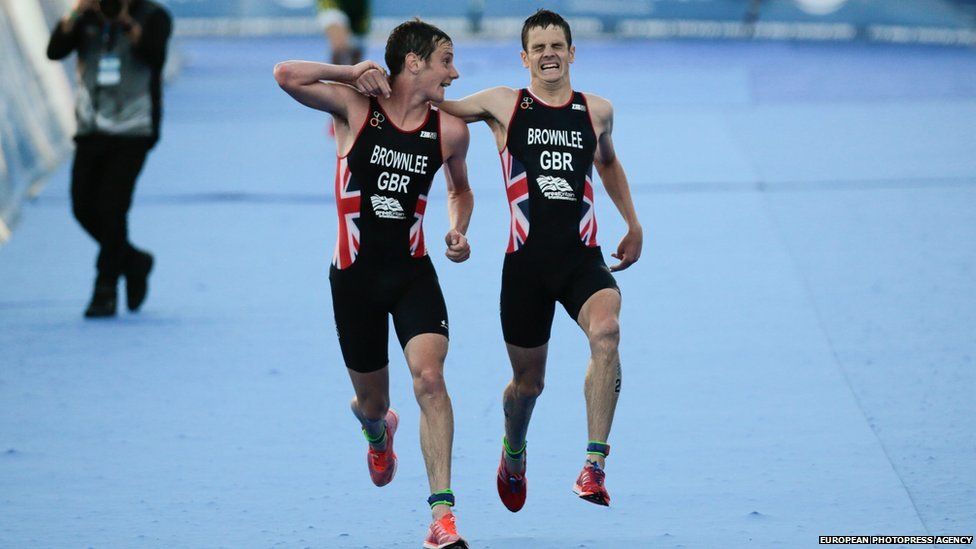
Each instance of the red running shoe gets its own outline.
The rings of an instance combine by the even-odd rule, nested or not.
[[[457,532],[455,518],[452,512],[449,512],[439,519],[432,522],[429,527],[428,533],[423,545],[424,549],[468,549],[469,545]]]
[[[605,477],[605,472],[597,464],[593,463],[585,466],[577,479],[573,490],[580,498],[593,503],[604,506],[609,506],[610,501],[610,497],[604,485]]]
[[[505,460],[505,451],[503,450],[501,461],[497,473],[496,483],[499,496],[506,508],[512,512],[518,512],[524,505],[527,495],[527,483],[524,470],[522,474],[515,474],[508,471]],[[527,464],[527,460],[523,455],[523,459]]]
[[[385,418],[386,422],[386,448],[383,452],[375,450],[369,445],[367,455],[367,464],[372,482],[377,486],[382,487],[391,482],[396,472],[397,466],[397,457],[393,449],[394,435],[398,425],[398,415],[392,408],[388,410]]]

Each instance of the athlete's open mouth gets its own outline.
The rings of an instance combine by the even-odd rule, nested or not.
[[[560,66],[556,63],[545,63],[541,65],[541,69],[543,70],[554,69],[558,69],[559,67]]]
[[[451,84],[451,82],[449,81],[447,82],[443,82],[439,85],[442,87],[446,87],[445,88],[450,86]]]

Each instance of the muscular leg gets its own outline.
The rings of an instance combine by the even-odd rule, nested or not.
[[[506,344],[513,370],[513,378],[503,392],[503,406],[505,417],[505,436],[511,450],[516,451],[524,446],[528,427],[536,400],[543,391],[548,344],[532,348],[527,348]],[[514,463],[506,454],[506,466],[511,473],[521,474],[524,469],[524,458]]]
[[[589,440],[604,442],[608,440],[621,385],[621,371],[618,351],[619,337],[619,316],[621,301],[620,293],[614,289],[604,289],[591,296],[584,304],[578,317],[578,322],[588,338],[591,350],[591,355],[585,379],[584,390],[586,402]],[[596,461],[602,469],[604,465],[604,457],[597,455],[587,455],[587,460]]]
[[[351,402],[351,410],[370,437],[375,438],[381,436],[385,429],[385,424],[381,422],[385,417],[390,406],[389,397],[389,383],[388,366],[384,366],[382,369],[367,373],[358,372],[351,369],[347,370],[350,376],[356,395]],[[385,438],[373,446],[375,450],[381,451],[385,450],[386,442]],[[369,432],[371,425],[374,432]]]
[[[448,339],[440,334],[427,333],[411,337],[403,351],[411,372],[415,395],[420,408],[420,435],[421,447],[425,461],[431,494],[450,489],[451,461],[454,426],[452,403],[446,389],[443,373],[448,346]],[[435,520],[450,511],[450,506],[438,505],[432,509]]]

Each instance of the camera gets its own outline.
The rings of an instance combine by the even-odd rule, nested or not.
[[[102,14],[109,19],[115,19],[120,15],[123,5],[123,0],[98,0],[99,8]]]

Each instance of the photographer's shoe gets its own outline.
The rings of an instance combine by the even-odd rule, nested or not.
[[[117,302],[117,292],[116,287],[102,284],[96,284],[92,298],[84,314],[85,318],[104,318],[116,316]]]
[[[128,310],[132,312],[138,311],[147,296],[148,290],[148,277],[153,267],[154,259],[151,254],[144,252],[136,252],[135,258],[133,259],[131,267],[125,273],[127,306]]]

